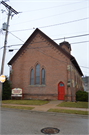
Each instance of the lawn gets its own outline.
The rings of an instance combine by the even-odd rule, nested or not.
[[[74,114],[87,115],[88,115],[88,111],[84,111],[76,110],[72,110],[60,109],[49,109],[48,112],[50,112],[63,113]]]
[[[27,105],[43,105],[48,103],[50,101],[38,100],[3,100],[2,103],[7,104],[14,104]]]
[[[69,102],[63,102],[56,106],[63,107],[67,107],[80,108],[88,108],[88,102],[71,102],[67,101]]]
[[[2,105],[2,107],[7,108],[18,109],[27,110],[31,110],[35,107],[31,107],[19,106],[14,106],[6,105]]]

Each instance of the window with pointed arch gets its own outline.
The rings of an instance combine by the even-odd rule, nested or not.
[[[40,85],[40,67],[38,63],[35,68],[35,85]]]
[[[30,80],[30,85],[33,85],[34,77],[34,71],[35,70],[31,69]]]
[[[44,85],[45,83],[45,72],[44,68],[42,68],[41,75],[41,85]]]

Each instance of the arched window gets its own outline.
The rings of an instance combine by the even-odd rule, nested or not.
[[[42,85],[45,84],[45,72],[44,67],[41,72],[41,83]]]
[[[31,69],[30,80],[30,85],[33,85],[34,75],[34,71],[35,70]]]
[[[40,68],[39,64],[37,64],[35,70],[35,84],[37,84],[35,85],[40,84]]]

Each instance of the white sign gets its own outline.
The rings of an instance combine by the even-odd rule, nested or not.
[[[1,75],[0,78],[0,82],[3,83],[4,83],[6,79],[4,75]]]
[[[12,94],[14,95],[18,95],[22,94],[22,89],[18,88],[14,88],[13,90],[12,88]]]

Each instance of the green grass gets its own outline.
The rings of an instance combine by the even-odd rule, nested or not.
[[[35,107],[30,107],[18,106],[13,106],[7,105],[3,105],[0,107],[9,108],[18,109],[27,110],[31,110]]]
[[[87,115],[88,115],[88,111],[84,111],[76,110],[72,110],[60,109],[49,109],[48,112],[50,112],[63,113],[74,114]]]
[[[15,104],[28,105],[43,105],[48,103],[50,101],[38,100],[3,100],[2,103],[7,104]]]
[[[63,107],[67,107],[80,108],[88,108],[88,102],[63,102],[58,105],[56,106]]]

